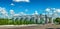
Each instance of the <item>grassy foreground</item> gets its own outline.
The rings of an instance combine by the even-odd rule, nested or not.
[[[17,20],[9,19],[5,18],[4,20],[4,18],[0,18],[0,25],[16,25],[27,24],[34,24],[36,23],[31,20],[32,21],[30,21],[19,19],[21,20],[15,19]]]
[[[0,18],[0,25],[17,25],[28,24],[43,24],[43,20],[40,20],[40,23],[37,22],[37,19],[35,23],[33,19],[30,20],[26,19],[25,20],[21,19],[14,19],[16,20],[12,19],[4,18]],[[54,18],[54,22],[57,22],[54,24],[60,24],[60,18],[56,18],[55,20]]]

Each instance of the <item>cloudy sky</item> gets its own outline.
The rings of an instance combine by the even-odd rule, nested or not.
[[[16,14],[20,13],[20,12],[23,12],[27,14],[33,14],[35,11],[38,12],[39,15],[40,13],[44,13],[43,11],[45,11],[46,8],[57,8],[57,9],[60,9],[60,0],[0,0],[0,9],[2,11],[2,13],[7,15],[7,14],[10,14],[11,13],[11,14],[14,14],[15,13]],[[2,11],[1,9],[4,9],[4,11]],[[4,8],[5,8],[5,9]],[[59,12],[60,12],[60,11]]]

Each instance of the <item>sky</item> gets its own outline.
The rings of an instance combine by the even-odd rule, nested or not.
[[[56,8],[56,9],[59,9],[58,11],[60,12],[60,0],[0,0],[0,11],[2,7],[2,9],[4,9],[3,14],[6,14],[7,15],[7,14],[13,14],[13,13],[18,14],[19,13],[33,14],[34,12],[37,12],[38,14],[45,13],[44,11],[48,8]],[[6,13],[8,13],[6,14]],[[5,12],[5,13],[4,13]]]

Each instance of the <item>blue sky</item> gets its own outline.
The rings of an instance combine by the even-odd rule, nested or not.
[[[23,12],[27,14],[31,14],[35,12],[36,11],[40,14],[41,12],[42,14],[44,10],[45,11],[46,8],[60,8],[60,0],[29,0],[29,2],[21,1],[17,2],[12,0],[0,0],[0,7],[4,7],[8,13],[10,10],[14,10],[15,13]]]

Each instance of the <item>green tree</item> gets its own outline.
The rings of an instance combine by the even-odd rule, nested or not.
[[[60,24],[60,18],[56,18],[55,21],[56,22]]]

